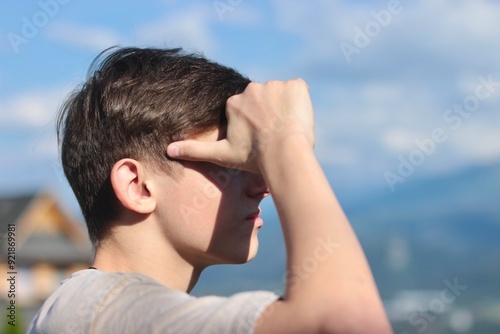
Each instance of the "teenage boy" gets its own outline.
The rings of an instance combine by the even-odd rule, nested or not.
[[[94,267],[72,274],[44,304],[33,321],[30,333],[357,333],[392,333],[362,249],[314,154],[313,110],[306,83],[299,79],[284,82],[274,81],[263,84],[251,82],[235,71],[198,56],[176,50],[124,48],[99,57],[85,84],[72,95],[63,107],[58,123],[63,168],[82,209],[95,250]],[[284,295],[280,298],[271,292],[261,291],[239,293],[227,298],[211,296],[196,298],[188,294],[205,268],[214,264],[247,262],[255,256],[258,246],[257,234],[262,224],[259,202],[271,193],[278,211],[287,249],[287,280]]]

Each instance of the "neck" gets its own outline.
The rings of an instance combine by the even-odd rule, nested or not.
[[[180,256],[170,244],[163,239],[158,237],[161,232],[148,230],[147,228],[137,228],[140,224],[114,227],[110,237],[100,243],[97,248],[93,266],[102,271],[109,272],[132,272],[142,274],[152,278],[161,284],[182,291],[189,292],[193,289],[205,267],[201,266],[195,266]]]

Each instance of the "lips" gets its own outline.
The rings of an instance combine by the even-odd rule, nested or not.
[[[261,214],[261,210],[260,209],[256,211],[247,216],[246,219],[247,220],[259,218]]]
[[[255,227],[259,229],[263,226],[264,223],[261,217],[260,218],[261,212],[260,207],[259,209],[246,216],[246,222],[250,223]]]

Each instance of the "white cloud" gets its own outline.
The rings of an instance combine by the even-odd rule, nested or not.
[[[358,165],[363,162],[359,155],[360,151],[355,147],[351,147],[347,145],[340,142],[333,144],[331,141],[327,143],[319,138],[317,144],[315,148],[315,153],[322,165],[331,167],[332,166],[336,166],[348,168]]]
[[[382,139],[384,144],[391,150],[397,152],[406,152],[414,148],[414,142],[418,135],[411,131],[407,128],[392,128],[384,133]]]
[[[289,67],[301,70],[317,81],[314,86],[323,87],[321,92],[313,92],[321,101],[316,111],[321,149],[317,152],[321,160],[332,164],[371,169],[375,166],[382,172],[398,165],[397,156],[415,149],[415,140],[428,137],[435,128],[450,126],[443,121],[444,111],[474,92],[478,76],[486,77],[492,72],[495,79],[500,78],[497,70],[500,66],[498,37],[500,33],[500,3],[486,0],[472,1],[443,0],[401,1],[403,12],[392,16],[390,24],[383,28],[359,54],[353,54],[352,63],[348,64],[339,46],[341,42],[353,43],[354,27],[364,28],[366,24],[374,19],[372,12],[387,9],[387,1],[355,3],[345,0],[313,2],[274,0],[279,28],[301,39],[302,44]],[[500,100],[491,98],[482,103],[475,119],[454,132],[420,168],[429,171],[469,164],[491,161],[500,157],[498,145],[498,126],[491,126],[500,122],[492,113],[500,107]],[[347,147],[343,152],[355,152],[348,154],[339,154],[339,162],[330,154],[339,147]],[[370,161],[370,165],[360,166],[360,161]]]
[[[14,126],[39,127],[44,127],[53,122],[61,103],[68,93],[68,91],[60,88],[48,88],[50,89],[22,93],[0,102],[0,126]]]
[[[483,119],[469,119],[459,128],[455,132],[450,134],[450,144],[451,148],[465,157],[469,157],[480,163],[488,163],[500,159],[500,133],[498,129],[500,122],[500,116],[497,116],[493,122],[487,122]]]
[[[47,33],[49,38],[70,45],[87,49],[94,52],[99,52],[114,45],[121,44],[124,42],[120,35],[111,29],[102,27],[96,27],[79,25],[67,22],[67,23],[55,22],[49,26]]]
[[[407,65],[406,71],[414,67],[413,62],[424,61],[444,62],[444,67],[457,63],[462,66],[487,62],[499,65],[500,61],[496,55],[500,49],[496,42],[500,33],[500,4],[494,1],[482,0],[477,1],[451,0],[436,1],[430,0],[424,0],[416,2],[401,1],[401,13],[391,15],[390,24],[381,28],[379,33],[371,39],[370,43],[357,54],[352,54],[352,63],[356,65],[368,65],[383,68],[390,66],[401,66]],[[314,2],[314,4],[291,0],[274,0],[278,25],[284,30],[301,38],[305,44],[299,58],[325,59],[347,65],[346,61],[340,47],[340,43],[345,42],[352,44],[356,33],[354,29],[358,27],[363,31],[367,23],[375,20],[372,12],[387,11],[388,1],[380,1],[354,4],[346,0]],[[433,64],[420,64],[430,70],[434,70]],[[422,66],[417,66],[415,70],[420,70]]]
[[[7,37],[7,33],[0,29],[0,52],[4,52],[8,50],[10,47]]]
[[[54,185],[53,179],[55,174],[50,165],[51,161],[57,161],[57,142],[55,130],[55,119],[61,103],[68,92],[60,88],[47,88],[49,89],[27,92],[4,99],[0,103],[0,133],[2,134],[0,144],[0,152],[4,158],[0,163],[0,172],[6,176],[1,183],[2,189],[11,189],[18,191],[25,188],[31,190],[35,185],[48,184]]]
[[[221,22],[233,25],[240,26],[255,26],[263,22],[263,14],[260,10],[255,7],[251,6],[248,2],[243,2],[236,6],[231,6],[227,7],[222,11],[218,12],[218,17]]]
[[[195,5],[172,8],[172,3],[167,2],[168,8],[165,15],[155,21],[146,21],[134,29],[131,34],[124,36],[109,27],[86,26],[67,22],[63,23],[54,22],[48,29],[47,34],[49,38],[63,43],[81,48],[85,48],[93,52],[101,51],[114,45],[163,46],[175,47],[181,46],[187,49],[198,50],[208,54],[216,50],[216,40],[211,31],[211,24],[217,20],[215,9],[208,3],[200,2]],[[250,11],[253,17],[251,21],[255,20],[257,14]],[[236,13],[230,16],[239,18]],[[228,16],[229,21],[233,21]]]
[[[216,19],[214,9],[208,4],[183,8],[176,11],[167,13],[164,17],[157,21],[148,23],[141,26],[136,29],[134,44],[161,45],[166,45],[172,47],[181,46],[187,49],[192,49],[202,51],[207,54],[211,54],[216,48],[216,40],[211,32],[210,23]]]
[[[453,33],[460,37],[449,41],[453,44],[463,47],[463,42],[474,39],[486,42],[494,41],[498,36],[499,29],[498,16],[500,13],[500,5],[497,1],[483,0],[474,1],[458,0],[434,1],[428,0],[418,2],[418,5],[412,6],[406,11],[411,21],[408,25],[417,22],[426,23],[424,27],[426,31],[433,31],[432,35],[426,36],[428,40],[438,43],[442,43],[442,37],[447,36]]]
[[[340,175],[353,179],[371,178],[384,182],[383,171],[397,167],[399,154],[406,154],[415,148],[414,140],[425,138],[437,127],[445,127],[451,137],[419,168],[426,170],[444,170],[462,164],[490,161],[499,156],[498,119],[496,112],[500,106],[498,98],[483,101],[480,110],[456,131],[451,131],[442,118],[444,111],[473,92],[479,75],[486,77],[491,73],[500,81],[500,45],[497,38],[500,34],[500,3],[486,0],[469,1],[459,0],[401,0],[404,9],[360,53],[353,56],[352,64],[347,63],[339,47],[341,41],[352,42],[355,26],[362,27],[373,18],[369,11],[386,10],[388,1],[356,2],[344,0],[306,2],[294,0],[277,0],[273,1],[275,13],[262,11],[264,7],[254,2],[242,2],[220,20],[212,1],[184,4],[177,0],[163,0],[169,7],[152,20],[144,20],[125,38],[115,28],[88,26],[53,21],[43,32],[50,38],[65,44],[97,51],[118,44],[181,46],[203,51],[211,59],[227,47],[218,43],[218,36],[227,38],[229,29],[267,24],[272,34],[276,23],[284,36],[292,36],[284,43],[293,51],[285,55],[281,51],[268,57],[283,57],[282,66],[265,69],[266,65],[242,58],[241,63],[250,69],[252,77],[269,79],[276,73],[284,73],[283,77],[293,76],[295,71],[308,76],[316,108],[317,130],[317,154],[322,163],[342,169]],[[43,91],[27,92],[0,101],[0,128],[24,125],[28,128],[50,125],[65,93],[57,88]],[[42,139],[36,146],[38,151],[51,146],[49,139]],[[273,23],[263,21],[274,14]],[[276,41],[276,49],[282,46],[281,41]],[[254,52],[262,59],[261,49]]]

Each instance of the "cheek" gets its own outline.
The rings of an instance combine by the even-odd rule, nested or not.
[[[172,203],[177,203],[172,211],[175,211],[176,221],[180,221],[185,230],[194,230],[194,233],[207,233],[213,230],[218,221],[227,224],[237,216],[241,206],[240,203],[243,180],[240,175],[232,175],[224,170],[224,171],[214,168],[203,173],[193,170],[186,170],[182,182],[176,184],[174,191],[168,193]]]
[[[212,211],[216,209],[220,202],[222,197],[222,193],[214,184],[209,181],[205,179],[201,179],[194,188],[193,187],[189,197],[192,199],[192,204],[194,208],[198,210],[203,211],[208,214],[209,212],[204,211]]]
[[[189,226],[196,225],[200,227],[200,222],[207,223],[215,220],[222,195],[219,189],[212,183],[205,179],[199,179],[194,182],[183,185],[183,189],[182,193],[179,193],[179,197],[173,199],[178,203],[179,203],[178,210],[181,215],[183,223]]]
[[[201,189],[201,195],[205,198],[210,201],[213,201],[218,199],[221,197],[221,193],[219,189],[212,183],[210,182],[206,182]]]

